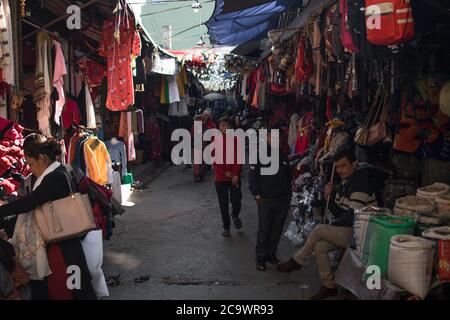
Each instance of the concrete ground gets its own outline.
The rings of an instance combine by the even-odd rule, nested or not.
[[[116,217],[116,226],[112,240],[105,242],[104,264],[103,269],[106,276],[121,275],[119,285],[110,289],[110,299],[215,299],[219,300],[238,299],[259,299],[263,300],[294,299],[304,299],[321,284],[318,278],[314,281],[315,267],[312,258],[303,270],[288,275],[277,272],[269,263],[265,272],[255,270],[254,254],[257,228],[257,217],[256,206],[249,192],[245,176],[242,184],[243,198],[243,206],[241,214],[243,229],[237,232],[233,227],[231,238],[222,238],[222,225],[212,173],[208,174],[206,182],[194,184],[192,170],[180,166],[169,168],[150,184],[148,191],[135,192],[130,200],[136,204],[128,209],[122,217]],[[296,249],[283,234],[279,247],[279,259],[284,260],[292,256]],[[139,284],[135,283],[134,278],[150,275],[149,280]],[[290,213],[285,226],[293,219]]]

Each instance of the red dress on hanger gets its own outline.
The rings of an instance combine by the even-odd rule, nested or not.
[[[140,40],[135,31],[135,23],[133,18],[125,14],[126,15],[104,21],[102,36],[100,42],[99,55],[107,58],[107,66],[108,94],[106,103],[106,107],[112,111],[122,111],[127,110],[129,106],[134,104],[134,95],[132,65],[132,55],[136,56],[140,56]],[[116,34],[115,33],[116,24],[119,32]],[[119,39],[115,38],[117,34],[119,35]]]

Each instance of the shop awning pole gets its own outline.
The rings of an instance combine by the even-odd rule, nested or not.
[[[51,26],[60,21],[65,19],[71,15],[72,14],[66,14],[62,16],[61,16],[41,27],[39,28],[42,29],[46,29]],[[97,0],[92,0],[80,6],[80,9],[83,9],[99,1]],[[21,38],[22,41],[30,37],[39,32],[39,30],[35,30],[33,31]]]

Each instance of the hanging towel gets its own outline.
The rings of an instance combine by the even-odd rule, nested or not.
[[[180,97],[177,83],[176,78],[175,76],[169,76],[168,78],[169,96],[169,103],[180,102]]]

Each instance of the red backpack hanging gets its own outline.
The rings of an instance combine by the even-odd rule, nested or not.
[[[366,22],[367,38],[369,42],[373,44],[386,46],[393,45],[408,41],[414,38],[415,34],[414,27],[414,20],[410,0],[392,0],[388,1],[384,0],[366,0]]]

